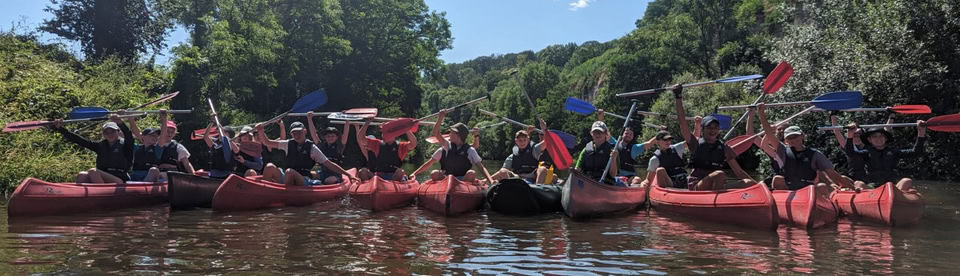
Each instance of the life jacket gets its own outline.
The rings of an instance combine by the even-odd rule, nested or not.
[[[535,146],[531,144],[524,148],[525,149],[520,149],[516,146],[513,147],[512,160],[512,167],[510,168],[514,173],[519,174],[528,174],[533,172],[537,169],[538,165],[538,159],[534,157],[533,151]]]
[[[472,168],[472,164],[468,157],[468,153],[471,146],[468,144],[464,144],[460,146],[450,143],[450,149],[445,151],[440,161],[441,170],[445,171],[446,174],[453,175],[457,177],[462,177]]]
[[[380,141],[378,153],[376,156],[373,156],[373,152],[369,150],[369,155],[368,159],[371,161],[369,165],[373,172],[388,173],[393,173],[402,165],[402,161],[399,156],[399,143],[395,142],[390,144]]]
[[[718,139],[715,143],[709,144],[702,138],[698,138],[698,148],[693,152],[691,157],[692,161],[689,165],[689,168],[705,170],[710,172],[723,169],[723,165],[725,162],[724,142]]]
[[[185,171],[185,169],[179,161],[178,159],[179,155],[177,150],[179,144],[175,141],[171,140],[167,145],[157,148],[162,151],[159,160],[159,164],[165,164],[174,165],[178,168],[174,169],[167,169],[161,168],[160,171],[174,171],[172,170],[181,171]]]
[[[636,166],[636,161],[632,157],[632,149],[634,144],[630,143],[629,145],[625,144],[623,149],[619,149],[618,159],[619,161],[619,169],[622,170],[633,171]]]
[[[99,170],[107,172],[119,177],[123,180],[128,180],[129,178],[128,173],[130,172],[132,165],[132,160],[129,159],[123,151],[125,140],[121,138],[119,140],[111,145],[106,139],[100,141],[97,148],[96,167]]]
[[[599,146],[595,146],[592,141],[587,143],[580,161],[580,166],[581,172],[593,178],[598,179],[602,176],[604,170],[605,170],[610,157],[610,154],[614,146],[608,142],[605,142]]]
[[[812,148],[808,148],[801,152],[795,152],[791,147],[787,146],[786,151],[786,160],[784,160],[783,175],[790,190],[798,190],[809,185],[813,185],[817,175],[817,171],[812,166],[813,157],[820,151]]]
[[[846,154],[847,166],[847,175],[855,180],[863,181],[867,181],[866,166],[864,158],[862,156],[855,154]]]
[[[311,171],[316,164],[316,163],[310,156],[314,143],[308,139],[302,144],[296,142],[296,141],[292,139],[288,141],[288,147],[285,158],[287,167],[296,171],[303,176],[307,177],[311,176]]]
[[[321,151],[330,161],[335,163],[339,165],[343,165],[343,145],[338,142],[331,144],[325,143],[327,142],[323,142],[316,145]],[[326,175],[339,175],[323,165],[322,170],[328,174]]]
[[[160,161],[156,153],[157,147],[155,146],[148,146],[140,145],[134,152],[133,170],[142,171],[148,170],[152,167],[156,167]]]
[[[233,150],[228,147],[224,147],[221,143],[214,143],[212,147],[209,148],[210,163],[209,164],[210,169],[220,170],[224,171],[233,172],[236,168],[236,160],[232,158],[229,160],[225,160],[223,156],[224,154],[224,150]]]
[[[678,176],[682,176],[685,178],[687,174],[686,168],[688,164],[685,158],[681,157],[677,151],[673,147],[669,147],[665,150],[659,150],[655,153],[660,163],[660,167],[664,168],[670,178],[678,178]]]
[[[895,182],[900,180],[897,171],[897,167],[900,158],[897,150],[891,149],[889,146],[882,150],[879,150],[872,147],[867,147],[868,152],[868,156],[865,162],[866,179],[871,183],[881,184],[887,182]]]

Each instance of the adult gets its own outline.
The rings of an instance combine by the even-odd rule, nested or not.
[[[127,140],[120,137],[122,131],[123,137],[132,137],[131,131],[116,114],[110,116],[110,121],[103,124],[101,133],[103,138],[99,141],[94,142],[64,128],[62,119],[54,120],[53,129],[60,134],[68,141],[95,152],[97,154],[95,167],[78,173],[75,179],[76,183],[111,183],[122,184],[130,179],[130,174],[133,158],[133,140]]]
[[[410,176],[411,178],[424,171],[436,162],[440,162],[440,170],[433,170],[430,174],[430,178],[435,181],[440,181],[447,175],[451,175],[465,182],[476,182],[476,171],[472,168],[479,168],[490,183],[494,182],[493,181],[487,169],[483,166],[482,161],[475,149],[470,145],[465,143],[467,137],[470,131],[468,127],[462,123],[455,124],[449,128],[449,138],[444,138],[440,131],[444,117],[451,109],[445,109],[440,111],[436,123],[433,128],[432,134],[439,142],[441,148],[434,152],[431,158],[424,163]]]
[[[405,133],[406,141],[396,141],[397,136],[387,135],[382,136],[383,140],[365,136],[372,120],[367,120],[358,132],[356,138],[361,150],[361,154],[367,158],[367,166],[359,170],[358,175],[360,179],[365,181],[371,179],[375,175],[387,180],[406,180],[406,174],[402,167],[403,161],[408,153],[414,149],[418,144],[416,137],[410,130]]]
[[[312,179],[311,171],[316,164],[320,164],[341,175],[347,175],[347,172],[337,164],[330,161],[326,157],[312,141],[306,139],[306,131],[302,122],[295,122],[290,124],[290,133],[293,138],[288,140],[271,140],[266,138],[264,134],[264,124],[257,124],[256,128],[260,139],[264,144],[270,147],[279,149],[285,153],[285,158],[287,169],[282,171],[275,165],[271,163],[266,165],[264,169],[263,178],[268,181],[278,183],[282,183],[292,186],[307,186],[329,184],[333,184],[338,182],[325,182],[329,179]],[[351,180],[360,181],[354,177],[350,176]]]
[[[506,157],[502,166],[491,178],[498,181],[510,177],[523,179],[529,183],[544,183],[548,168],[539,166],[539,160],[544,151],[546,145],[545,140],[531,146],[531,133],[537,130],[533,126],[529,126],[526,130],[520,130],[515,133],[514,144],[512,148],[512,153]],[[540,120],[541,129],[547,130],[546,121]],[[474,141],[478,140],[476,136]]]

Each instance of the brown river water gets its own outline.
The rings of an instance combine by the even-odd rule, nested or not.
[[[385,212],[371,213],[352,206],[347,199],[305,207],[272,209],[251,212],[217,213],[207,209],[170,212],[168,205],[90,214],[7,220],[5,206],[0,206],[0,230],[4,234],[0,247],[0,274],[205,274],[581,274],[749,274],[764,273],[787,274],[952,274],[960,257],[960,188],[956,184],[920,182],[916,184],[925,197],[926,209],[920,224],[910,228],[894,228],[843,218],[838,223],[810,231],[782,225],[775,231],[759,231],[662,214],[646,209],[615,217],[581,221],[571,220],[558,213],[531,217],[509,217],[486,211],[450,218],[437,216],[413,206]]]

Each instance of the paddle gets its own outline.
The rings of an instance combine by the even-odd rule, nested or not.
[[[315,115],[327,116],[331,119],[337,119],[334,117],[340,116],[344,116],[347,118],[352,118],[350,116],[361,116],[361,120],[370,117],[375,117],[378,113],[378,108],[354,108],[338,112],[315,112]],[[290,113],[286,115],[289,117],[306,117],[308,113],[303,112],[299,113]]]
[[[68,116],[69,120],[70,119],[95,118],[100,117],[105,117],[111,114],[118,113],[115,111],[110,111],[102,107],[77,107],[72,109]],[[168,110],[167,113],[172,114],[187,114],[192,112],[192,110]],[[146,111],[131,111],[127,112],[128,114],[153,113],[159,113],[161,110],[148,110]]]
[[[770,103],[765,105],[769,107],[785,106],[811,104],[819,108],[827,110],[838,110],[856,108],[862,104],[862,93],[858,91],[843,91],[824,94],[810,101],[789,102],[781,103]],[[740,105],[738,106],[730,106],[718,107],[719,110],[740,109],[754,107],[757,105]]]
[[[854,108],[838,110],[838,111],[849,112],[893,112],[901,114],[928,114],[932,112],[929,106],[925,105],[898,105],[896,106],[888,107],[866,108]],[[829,111],[831,110],[821,109],[819,108],[814,111]]]
[[[944,115],[931,118],[925,122],[925,127],[930,130],[941,132],[960,132],[960,114],[951,114],[949,115]],[[860,125],[861,128],[886,127],[916,127],[918,123],[894,123],[892,124],[882,124]],[[822,131],[837,129],[846,129],[848,126],[826,126],[817,128]]]
[[[502,121],[497,123],[478,127],[481,130],[490,128],[506,124],[508,122]],[[425,137],[425,141],[432,144],[435,144],[439,142],[435,136],[431,136],[426,138]],[[445,137],[443,138],[445,139],[449,139],[450,134],[442,134],[441,136]]]
[[[729,83],[742,81],[761,78],[764,76],[757,74],[755,75],[751,75],[731,77],[722,79],[715,80],[696,83],[684,84],[681,85],[682,88],[687,88],[703,86],[721,83]],[[664,91],[672,89],[674,87],[666,87],[636,91],[621,93],[616,94],[617,97],[630,97],[654,93],[658,93]]]
[[[736,154],[739,155],[748,150],[753,144],[752,140],[763,135],[765,132],[761,132],[751,135],[742,135],[735,138],[727,142],[727,145],[731,147]],[[811,106],[780,121],[773,125],[773,128],[788,122],[793,119],[808,112],[812,111],[816,107]]]
[[[232,151],[231,147],[229,143],[229,138],[225,136],[222,129],[223,129],[214,106],[211,99],[207,98],[211,111],[213,114],[214,119],[221,141],[221,146],[222,148],[224,161],[229,162],[232,158]]]
[[[791,65],[785,61],[781,61],[770,74],[767,75],[761,90],[761,95],[754,101],[753,105],[758,104],[766,94],[773,94],[780,89],[793,74],[793,69]],[[723,138],[726,139],[732,134],[741,121],[745,119],[748,113],[744,113],[729,129],[729,131],[725,134]]]
[[[568,97],[565,103],[565,109],[572,111],[579,114],[585,115],[589,115],[597,111],[596,107],[592,103],[585,101],[572,97]],[[621,115],[605,111],[604,114],[612,116],[616,118],[622,119],[626,120],[626,117]],[[644,126],[650,127],[655,129],[659,129],[659,126],[648,122],[644,122]]]
[[[23,122],[15,122],[7,124],[2,131],[4,133],[14,132],[37,129],[54,124],[54,121],[25,121]],[[96,118],[91,118],[73,119],[63,120],[62,123],[72,123],[90,121],[100,121],[107,120],[107,117],[100,117]],[[143,116],[143,114],[133,114],[129,115],[118,116],[121,118],[127,118],[134,117]]]
[[[180,93],[179,91],[175,91],[175,92],[163,95],[158,98],[154,100],[140,105],[129,109],[126,110],[128,111],[135,111],[145,107],[164,102],[169,100],[175,97]],[[79,129],[86,129],[93,126],[93,124],[90,124]]]
[[[302,97],[295,102],[293,106],[290,110],[279,115],[267,121],[261,122],[263,124],[269,124],[274,123],[291,113],[304,113],[312,110],[318,108],[323,105],[326,104],[328,99],[326,93],[323,89],[319,89]]]
[[[574,148],[577,143],[577,138],[571,134],[558,130],[554,130],[552,129],[548,131],[555,133],[557,136],[563,143],[566,148]],[[510,123],[519,126],[523,128],[527,128],[532,126],[497,114],[483,109],[478,109],[479,113],[486,115],[491,116],[500,120],[503,122]],[[542,132],[544,130],[537,129]]]
[[[629,117],[633,115],[638,101],[634,99],[626,119],[623,126],[624,133],[628,127],[631,120]],[[598,182],[603,183],[603,180],[606,176],[609,171],[611,165],[613,161],[613,158],[609,158],[604,170]],[[614,150],[619,149],[621,144],[624,142],[623,139],[617,139],[617,143],[614,148]],[[629,156],[626,158],[630,158]]]
[[[439,112],[416,119],[408,118],[399,118],[389,122],[381,126],[381,132],[383,137],[396,137],[410,131],[415,132],[419,122],[438,115]],[[489,94],[488,94],[473,100],[459,104],[449,108],[454,110],[468,105],[476,103],[489,98]],[[442,124],[442,122],[435,122],[438,124]]]

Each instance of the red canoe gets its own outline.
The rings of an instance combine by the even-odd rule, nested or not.
[[[54,215],[85,212],[97,210],[111,210],[123,208],[146,206],[167,202],[167,183],[139,182],[129,182],[123,185],[111,184],[99,184],[53,183],[33,178],[26,178],[14,191],[8,203],[8,217]]]
[[[779,222],[779,217],[774,199],[771,193],[765,185],[761,183],[746,188],[714,191],[692,191],[684,189],[664,188],[652,183],[649,195],[650,204],[661,212],[670,212],[717,222],[733,224],[754,228],[765,229],[775,229]]]
[[[789,222],[795,226],[813,229],[835,222],[839,214],[837,208],[827,195],[817,195],[815,186],[811,185],[795,191],[779,190],[772,191],[772,194],[777,205],[780,220],[785,223]]]
[[[647,187],[619,187],[600,183],[596,180],[590,178],[575,170],[571,170],[570,176],[563,186],[561,203],[566,214],[572,218],[583,218],[600,216],[636,210],[639,207],[646,201],[647,191]]]
[[[918,223],[923,213],[924,203],[920,194],[916,192],[902,192],[890,182],[874,189],[866,189],[859,192],[853,191],[836,191],[830,196],[833,201],[844,214],[862,217],[872,221],[894,226],[912,225]]]
[[[358,204],[362,208],[374,211],[383,211],[410,205],[416,197],[419,185],[418,181],[414,179],[406,181],[395,181],[385,180],[377,176],[371,179],[350,187],[349,191],[350,197],[354,199]]]
[[[248,178],[235,175],[230,175],[218,188],[213,198],[212,207],[215,211],[230,211],[251,210],[289,206],[305,206],[324,201],[332,200],[346,195],[350,180],[345,174],[343,178],[344,182],[336,184],[312,186],[290,186],[261,180],[261,176]]]
[[[417,193],[418,205],[423,207],[428,210],[440,214],[450,216],[477,210],[482,206],[486,187],[479,184],[479,182],[469,183],[463,182],[457,179],[453,175],[448,175],[445,179],[438,181],[429,180],[421,184]]]

